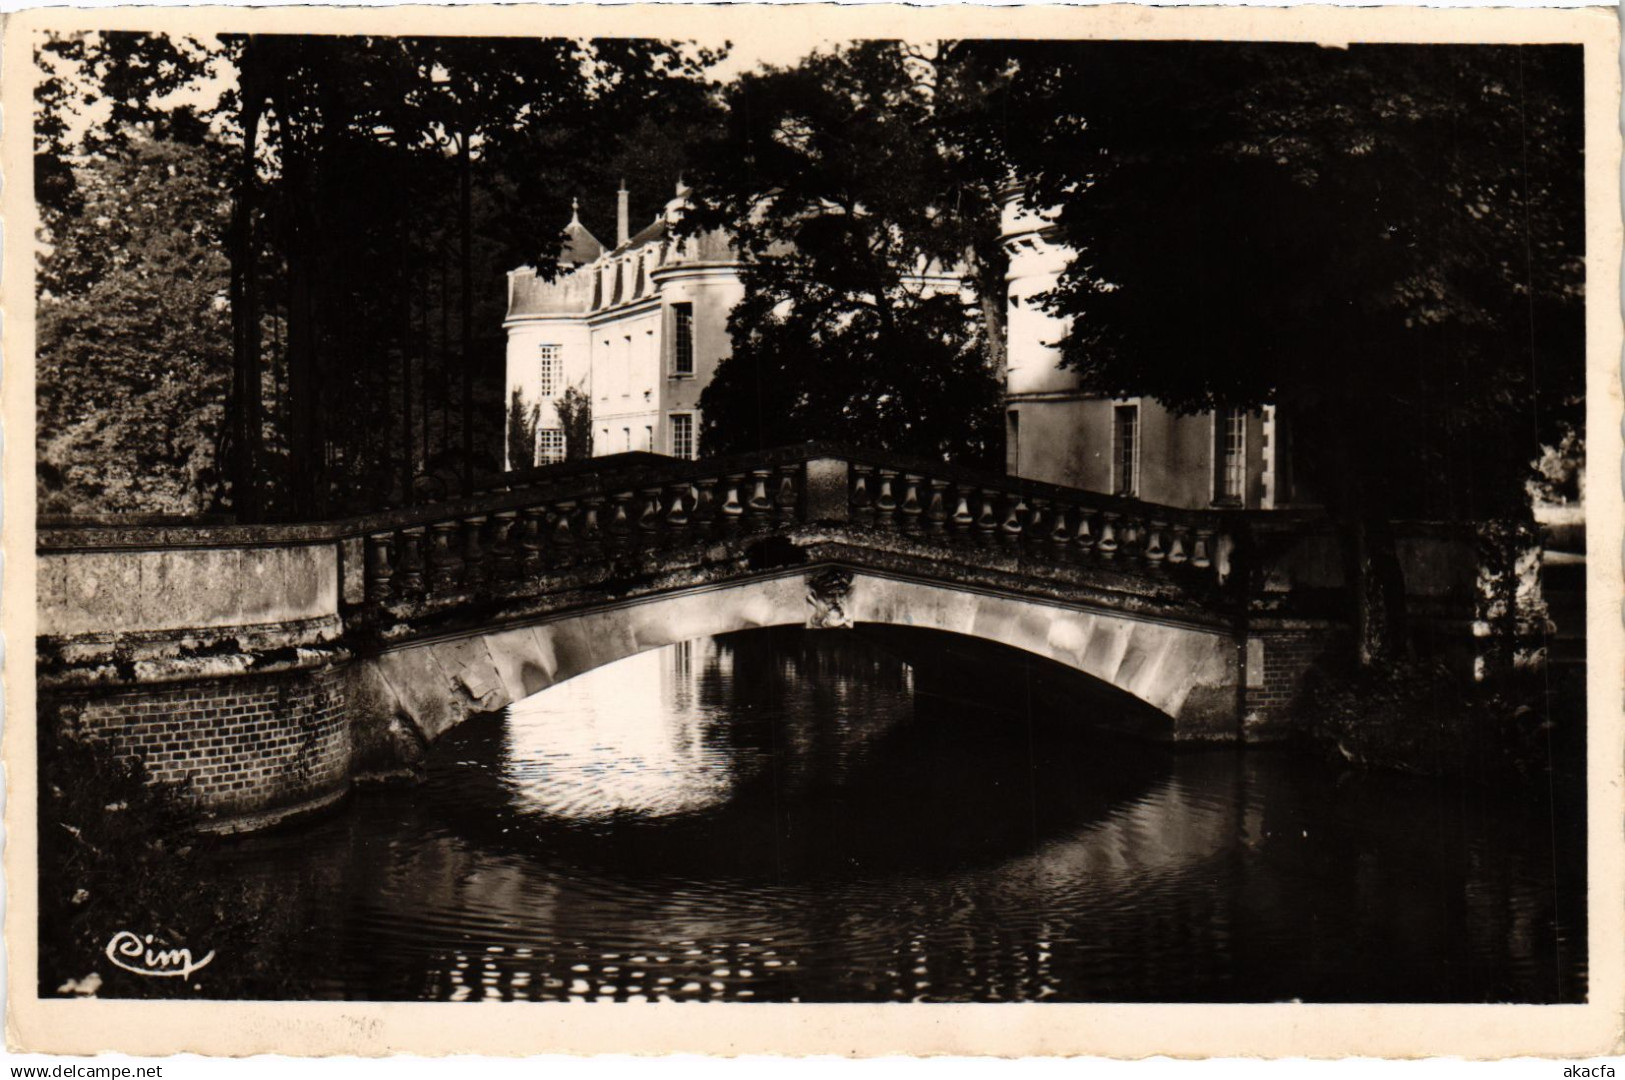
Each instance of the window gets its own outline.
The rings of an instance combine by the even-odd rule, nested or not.
[[[1015,475],[1019,473],[1020,463],[1020,421],[1019,410],[1007,410],[1006,470],[1008,474]]]
[[[682,459],[694,459],[695,453],[693,418],[692,414],[680,413],[670,415],[670,452],[672,456]]]
[[[654,447],[653,426],[645,426],[645,437],[643,445],[644,450],[650,452],[654,452]]]
[[[537,464],[546,465],[564,461],[566,448],[565,435],[562,429],[539,429],[537,433]]]
[[[1113,490],[1117,495],[1136,496],[1138,489],[1138,419],[1139,405],[1119,405],[1114,408],[1114,479]]]
[[[1240,505],[1244,502],[1246,459],[1246,414],[1241,408],[1219,410],[1215,415],[1214,427],[1215,447],[1214,460],[1215,466],[1214,503],[1226,505]]]
[[[673,375],[686,376],[694,374],[694,344],[693,307],[691,303],[673,304]]]
[[[556,344],[543,344],[539,346],[538,393],[543,399],[549,399],[562,392],[563,382],[563,360],[561,347]]]
[[[623,437],[622,442],[622,451],[627,452],[631,450],[631,428],[622,428]]]
[[[632,335],[623,335],[622,344],[622,361],[623,365],[622,378],[622,396],[627,396],[631,393],[633,378],[633,360]]]

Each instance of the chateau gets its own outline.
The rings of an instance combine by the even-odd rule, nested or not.
[[[540,407],[535,460],[539,465],[565,460],[565,433],[555,405],[569,387],[590,397],[594,456],[641,449],[689,459],[697,455],[698,396],[729,349],[727,316],[743,295],[737,255],[726,236],[716,232],[680,239],[670,231],[685,206],[681,185],[660,216],[634,234],[629,230],[628,191],[619,191],[616,245],[608,249],[574,216],[566,228],[558,278],[547,282],[528,266],[509,272],[506,358],[508,393]]]
[[[566,228],[558,278],[547,282],[526,266],[508,274],[507,377],[509,392],[540,408],[535,459],[539,465],[565,459],[567,438],[555,404],[569,387],[590,397],[594,456],[639,449],[686,458],[696,457],[700,394],[729,350],[728,315],[744,294],[738,257],[726,234],[715,232],[679,239],[671,229],[684,210],[685,190],[681,185],[660,216],[636,233],[630,232],[627,191],[619,191],[616,245],[608,249],[574,216]],[[1058,364],[1067,323],[1039,309],[1033,299],[1053,287],[1071,252],[1055,243],[1047,218],[1023,204],[1020,187],[1010,187],[1003,201],[1002,238],[1009,258],[1006,391],[1007,470],[1011,475],[1189,508],[1216,506],[1271,508],[1291,503],[1294,489],[1282,443],[1287,434],[1273,407],[1179,417],[1149,398],[1107,399],[1082,393],[1075,375]],[[951,275],[934,275],[944,288],[958,287]]]

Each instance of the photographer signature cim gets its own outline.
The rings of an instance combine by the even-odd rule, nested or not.
[[[154,934],[142,936],[127,930],[121,930],[110,939],[105,950],[106,957],[118,968],[143,976],[187,978],[211,962],[216,955],[212,949],[200,958],[194,959],[190,949],[154,947]]]

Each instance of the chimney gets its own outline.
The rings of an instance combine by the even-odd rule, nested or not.
[[[629,195],[623,179],[618,191],[617,212],[617,247],[624,246],[630,238],[629,219]]]

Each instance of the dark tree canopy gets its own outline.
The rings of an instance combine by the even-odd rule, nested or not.
[[[744,76],[727,91],[727,131],[702,157],[695,185],[699,203],[689,225],[732,230],[746,262],[746,295],[730,321],[734,349],[704,393],[702,444],[707,453],[825,438],[987,464],[998,461],[1000,378],[989,343],[999,333],[984,317],[979,294],[960,279],[978,275],[977,257],[996,250],[995,174],[957,157],[937,85],[951,77],[946,53],[923,54],[893,42],[866,42],[807,59],[795,68]]]
[[[1011,83],[1009,111],[1028,122],[1009,130],[1005,151],[1039,207],[1055,209],[1058,235],[1078,254],[1048,302],[1074,319],[1062,360],[1097,394],[1152,396],[1178,410],[1278,404],[1294,470],[1340,525],[1360,661],[1373,666],[1397,654],[1404,639],[1405,590],[1391,527],[1394,519],[1528,516],[1525,487],[1544,444],[1557,445],[1579,423],[1584,373],[1581,52],[1580,47],[1102,44],[1011,46],[1021,71]]]
[[[1583,220],[1580,49],[1504,47],[1114,44],[1016,49],[1023,69],[1012,90],[1012,108],[1034,118],[1009,140],[1010,157],[1040,205],[1058,208],[1057,226],[1078,256],[1051,301],[1076,319],[1063,354],[1092,390],[1113,395],[1148,394],[1181,411],[1275,402],[1292,428],[1295,457],[1317,497],[1346,512],[1438,517],[1515,513],[1523,499],[1523,477],[1562,421],[1575,422],[1583,380]]]

